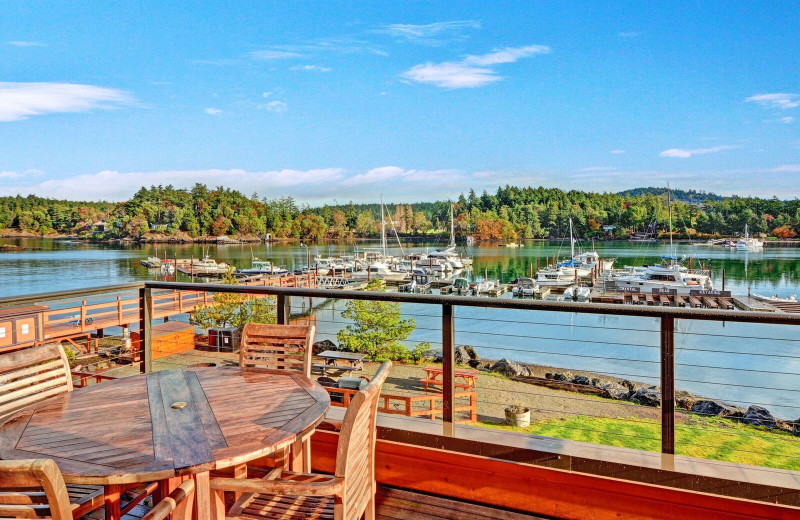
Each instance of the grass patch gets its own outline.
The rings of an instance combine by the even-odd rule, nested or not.
[[[680,455],[751,465],[800,471],[800,438],[784,431],[769,430],[763,427],[757,427],[728,420],[692,416],[676,426],[676,453]],[[570,418],[544,420],[532,423],[527,429],[489,422],[480,422],[479,425],[492,428],[584,442],[656,452],[660,451],[660,421],[637,418],[604,418],[584,416],[575,416]]]

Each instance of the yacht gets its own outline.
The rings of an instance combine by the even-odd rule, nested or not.
[[[231,272],[236,271],[236,268],[223,262],[218,262],[208,256],[205,256],[201,259],[192,259],[187,265],[179,265],[178,269],[181,273],[196,276],[218,276],[226,274],[230,270]]]
[[[355,280],[365,280],[380,279],[390,281],[401,282],[407,280],[409,273],[407,272],[399,272],[391,270],[389,266],[382,262],[373,262],[368,266],[366,270],[356,271],[351,274],[351,278]]]
[[[253,258],[251,262],[251,267],[247,269],[242,269],[238,271],[239,274],[248,275],[280,275],[287,274],[289,270],[279,267],[275,267],[273,263],[267,260],[261,260],[257,258]]]
[[[538,271],[535,280],[537,285],[544,287],[567,287],[575,283],[576,279],[575,271],[573,270],[569,271],[560,266],[543,268]]]
[[[760,240],[749,236],[748,226],[745,224],[745,236],[736,242],[736,247],[737,251],[751,251],[749,252],[760,251],[764,249],[764,243]]]
[[[566,289],[563,296],[565,300],[571,300],[584,301],[588,299],[592,291],[587,287],[576,285],[572,285]]]
[[[713,285],[711,279],[705,271],[691,270],[679,264],[674,257],[662,257],[662,264],[649,266],[642,273],[618,276],[612,279],[619,291],[631,291],[631,288],[638,288],[639,292],[650,292],[654,289],[674,289],[678,295],[690,295],[691,290],[713,290]]]
[[[427,254],[428,258],[439,259],[449,264],[452,270],[458,270],[470,267],[473,263],[471,258],[464,257],[456,252],[456,246],[454,229],[453,207],[451,203],[450,212],[450,240],[447,247],[443,249],[436,250]]]

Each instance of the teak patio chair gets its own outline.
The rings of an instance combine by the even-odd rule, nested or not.
[[[278,325],[249,323],[243,328],[239,354],[239,366],[245,370],[287,370],[299,371],[310,379],[311,371],[311,364],[315,327],[302,325]],[[310,435],[300,440],[289,450],[283,450],[270,457],[251,462],[250,467],[285,467],[288,462],[293,461],[293,469],[300,469],[300,459],[303,471],[310,471]]]
[[[70,502],[69,495],[62,474],[54,461],[47,459],[32,459],[26,460],[0,461],[0,518],[50,518],[54,520],[71,520],[80,516],[76,512],[79,506]],[[164,520],[172,513],[172,520],[190,520],[194,494],[194,481],[187,480],[143,517],[142,520]]]
[[[72,376],[67,358],[60,344],[52,343],[43,346],[25,349],[10,353],[0,355],[0,425],[16,412],[25,407],[42,401],[48,398],[73,391]],[[79,507],[75,510],[76,518],[103,506],[105,499],[103,486],[89,485],[68,485],[67,489],[72,502]],[[133,500],[139,503],[147,494],[141,494]]]
[[[229,519],[285,519],[296,520],[310,518],[320,518],[336,520],[358,520],[363,516],[368,520],[375,520],[375,491],[374,456],[376,435],[375,422],[380,391],[392,364],[387,362],[382,364],[377,373],[368,386],[353,397],[342,421],[338,443],[335,475],[290,472],[277,467],[262,480],[228,478],[212,479],[210,485],[217,494],[217,504],[221,504],[220,494],[224,491],[243,493],[225,516]]]

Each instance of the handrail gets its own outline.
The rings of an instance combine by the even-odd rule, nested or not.
[[[145,286],[152,289],[166,289],[194,291],[241,293],[322,298],[328,298],[437,305],[449,304],[453,306],[514,309],[591,314],[597,314],[660,318],[689,319],[693,320],[800,325],[800,314],[719,309],[715,310],[657,306],[653,307],[581,302],[569,302],[545,300],[524,300],[474,297],[464,296],[326,289],[314,289],[287,287],[275,287],[210,284],[197,284],[177,282],[156,282],[145,282]]]
[[[0,297],[0,308],[11,305],[30,304],[53,300],[62,300],[68,298],[74,298],[101,294],[113,292],[117,292],[137,290],[143,288],[146,282],[131,282],[133,283],[101,286],[88,289],[77,289],[61,291],[38,293],[31,295],[22,296]]]

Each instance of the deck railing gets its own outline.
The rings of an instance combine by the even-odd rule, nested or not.
[[[687,384],[707,385],[709,399],[725,400],[727,395],[713,395],[712,389],[734,387],[753,398],[732,400],[774,406],[800,412],[800,404],[791,399],[800,390],[794,365],[800,356],[786,348],[775,352],[764,346],[775,341],[793,346],[800,341],[800,315],[776,312],[753,312],[730,309],[715,310],[657,306],[607,304],[319,289],[294,287],[147,282],[125,286],[0,299],[0,307],[39,302],[62,301],[62,305],[52,305],[53,312],[60,312],[76,299],[108,297],[108,301],[81,317],[82,329],[89,330],[84,320],[124,301],[134,302],[123,306],[132,328],[138,327],[142,345],[140,372],[156,370],[162,360],[168,367],[171,359],[154,360],[153,326],[162,318],[188,312],[214,301],[214,295],[222,292],[274,298],[278,323],[284,323],[313,307],[309,302],[332,302],[332,307],[316,312],[319,323],[317,339],[327,339],[321,329],[332,331],[347,324],[335,311],[339,302],[354,301],[401,303],[404,317],[415,317],[422,325],[424,340],[441,349],[442,379],[441,394],[392,398],[391,391],[381,407],[393,418],[385,439],[427,443],[452,451],[475,450],[475,454],[509,460],[531,461],[560,468],[565,453],[562,443],[523,439],[514,432],[496,432],[461,423],[467,410],[470,420],[481,419],[480,404],[505,405],[517,400],[544,416],[570,409],[553,409],[553,404],[539,404],[547,388],[581,389],[582,384],[551,377],[527,376],[531,385],[523,392],[506,385],[488,385],[489,375],[481,375],[477,390],[478,413],[473,413],[475,393],[458,388],[456,346],[467,343],[485,352],[508,358],[518,353],[543,359],[543,363],[570,369],[573,362],[603,361],[603,367],[593,372],[623,379],[651,381],[656,387],[660,406],[650,408],[661,434],[641,441],[656,441],[663,457],[659,469],[679,471],[680,462],[675,462],[677,426],[690,415],[702,415],[675,406],[682,399],[681,388]],[[586,385],[585,391],[560,395],[564,403],[581,403],[585,417],[603,416],[593,408],[599,404],[626,406],[630,404],[597,400],[597,386]],[[778,488],[789,482],[800,490],[800,474],[789,471],[764,472],[758,484]],[[700,352],[753,357],[752,367],[745,363],[734,367],[699,361],[695,356]],[[722,383],[709,375],[742,372],[774,378],[774,388],[739,380]],[[629,459],[614,465],[599,460],[598,472],[628,471],[636,463]],[[753,483],[750,476],[742,477],[743,466],[734,465],[733,471],[714,473],[714,477]],[[777,403],[755,396],[764,389],[787,393],[785,402]],[[749,333],[747,327],[765,325],[781,334]],[[599,323],[572,323],[575,316],[601,317]],[[774,361],[767,370],[756,366],[755,358]],[[800,443],[800,437],[783,437],[784,445]],[[576,346],[573,350],[549,348],[557,343]],[[82,384],[93,381],[89,372],[81,373]],[[746,349],[734,348],[734,341],[750,343]],[[593,455],[582,452],[582,468]],[[580,338],[562,333],[583,330]],[[777,450],[776,457],[798,458]],[[621,348],[631,349],[632,355],[618,354]],[[698,331],[692,325],[701,323],[710,325]],[[135,297],[116,298],[120,291]],[[442,418],[427,422],[416,417]],[[689,425],[700,432],[706,425]],[[589,343],[595,351],[579,349]]]

